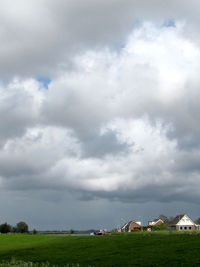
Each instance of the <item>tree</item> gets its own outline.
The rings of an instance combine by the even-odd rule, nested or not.
[[[167,226],[170,220],[168,217],[162,214],[159,216],[159,220],[160,218]]]
[[[16,232],[21,233],[27,233],[28,231],[28,226],[25,222],[21,221],[22,222],[18,222],[16,226]]]
[[[196,219],[195,223],[199,225],[200,225],[200,217]]]
[[[35,229],[33,229],[33,234],[37,234],[37,230]]]
[[[7,233],[12,231],[12,226],[8,224],[7,223],[6,221],[5,223],[0,225],[0,232],[3,233]]]
[[[12,232],[15,233],[17,232],[16,226],[12,227]]]

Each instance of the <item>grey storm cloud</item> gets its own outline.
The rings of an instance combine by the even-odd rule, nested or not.
[[[35,217],[29,213],[28,206],[24,208],[24,214],[36,224],[45,226],[45,219],[37,209],[38,205],[49,210],[59,208],[53,214],[57,216],[66,205],[68,212],[76,219],[77,215],[73,207],[80,213],[84,210],[87,218],[83,218],[83,225],[88,226],[93,213],[99,218],[96,209],[114,208],[110,215],[105,210],[104,219],[108,218],[114,223],[111,218],[115,211],[123,210],[127,215],[129,211],[125,207],[131,205],[138,216],[141,211],[149,216],[150,209],[155,212],[149,203],[154,203],[155,207],[164,208],[168,212],[178,210],[173,207],[173,203],[185,203],[193,208],[193,215],[197,214],[196,205],[200,198],[199,190],[200,176],[199,162],[200,146],[199,136],[200,132],[199,120],[200,106],[200,80],[198,71],[200,67],[199,31],[200,21],[198,12],[200,5],[199,1],[159,1],[113,0],[109,1],[49,0],[28,1],[22,0],[2,0],[0,11],[0,201],[7,201],[7,207],[2,216],[7,216],[13,220],[18,215],[8,215],[8,208],[19,211],[21,202],[25,201],[32,209]],[[56,219],[52,217],[52,224],[48,222],[48,227],[56,227]],[[73,226],[73,220],[69,218],[69,224]],[[90,206],[91,212],[86,208]]]
[[[20,82],[14,79],[10,81],[9,85],[1,84],[0,87],[0,118],[1,116],[0,123],[0,145],[4,145],[8,139],[14,139],[23,136],[28,128],[33,126],[37,123],[38,119],[40,102],[40,98],[37,93],[34,96],[31,91],[32,90],[26,89],[30,86],[30,82]],[[32,88],[38,87],[37,81],[32,83]]]
[[[101,157],[106,155],[109,154],[127,153],[129,147],[127,143],[119,143],[119,141],[118,141],[115,133],[111,131],[104,134],[88,140],[83,143],[84,148],[83,149],[83,156],[88,157]]]
[[[100,192],[99,191],[94,193],[90,192],[88,192],[84,194],[80,197],[81,200],[85,200],[87,201],[97,199],[108,199],[113,202],[118,201],[118,202],[129,203],[135,203],[140,204],[149,202],[153,201],[154,202],[159,202],[163,203],[163,205],[166,203],[172,203],[184,199],[184,201],[193,203],[198,204],[199,202],[199,190],[194,190],[193,195],[189,195],[185,192],[188,191],[183,189],[184,190],[179,191],[173,186],[167,186],[163,187],[158,185],[150,185],[152,186],[145,187],[134,192],[129,190],[117,192],[117,194],[114,192],[108,193],[104,191]]]
[[[31,77],[41,75],[54,77],[57,71],[67,67],[71,69],[72,59],[74,55],[82,53],[86,50],[95,49],[100,49],[103,47],[109,47],[117,49],[124,45],[127,37],[131,30],[138,25],[138,21],[152,21],[156,23],[161,24],[171,19],[186,20],[192,25],[193,31],[188,30],[188,35],[194,35],[198,40],[198,35],[199,15],[197,11],[200,5],[198,1],[193,0],[189,2],[186,0],[181,2],[170,0],[166,2],[154,0],[150,1],[124,0],[126,1],[116,0],[108,1],[88,0],[84,1],[78,0],[71,0],[67,1],[61,0],[56,1],[50,0],[28,1],[20,0],[14,1],[16,2],[1,0],[0,23],[1,27],[0,34],[1,38],[0,51],[0,69],[1,77],[8,78],[17,75],[27,76]]]

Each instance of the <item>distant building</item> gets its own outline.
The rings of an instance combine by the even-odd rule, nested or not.
[[[197,226],[187,214],[182,214],[178,215],[173,219],[169,222],[169,225],[172,229],[181,231],[188,230],[196,230],[197,228]]]
[[[156,219],[152,221],[150,221],[149,220],[148,225],[153,226],[158,226],[164,223],[164,221],[163,220],[159,218],[160,219]]]
[[[121,228],[121,231],[125,232],[129,232],[135,230],[140,230],[141,226],[141,222],[139,221],[129,221],[129,222],[124,224]]]

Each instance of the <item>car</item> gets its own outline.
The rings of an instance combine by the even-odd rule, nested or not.
[[[95,232],[91,232],[90,235],[90,236],[94,236],[95,234]]]

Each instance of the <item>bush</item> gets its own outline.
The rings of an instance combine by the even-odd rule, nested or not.
[[[168,226],[164,223],[159,225],[155,225],[151,226],[153,225],[144,226],[143,229],[145,231],[149,228],[151,228],[152,231],[169,230],[170,230],[170,227]]]

